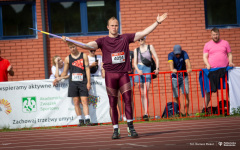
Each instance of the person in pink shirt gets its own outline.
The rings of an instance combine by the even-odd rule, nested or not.
[[[225,40],[220,39],[220,35],[219,30],[218,28],[214,28],[211,30],[211,34],[212,40],[211,40],[205,44],[203,51],[203,59],[207,69],[216,68],[225,67],[229,66],[232,67],[234,66],[232,58],[232,54],[229,43]],[[210,101],[210,92],[206,93],[206,107],[207,107]]]

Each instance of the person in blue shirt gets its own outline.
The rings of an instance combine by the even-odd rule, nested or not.
[[[170,52],[168,55],[168,60],[170,67],[171,72],[172,70],[171,78],[172,76],[172,83],[173,95],[175,102],[177,102],[181,109],[181,105],[180,105],[178,93],[180,93],[180,89],[181,89],[183,94],[184,94],[184,90],[186,94],[186,103],[184,107],[186,113],[185,116],[189,115],[188,114],[189,106],[189,92],[188,77],[188,73],[190,73],[192,71],[190,62],[189,57],[186,51],[182,50],[181,46],[179,45],[175,45],[173,49],[173,52]],[[185,71],[183,76],[183,72],[179,72],[179,73],[176,71],[184,71],[182,70],[187,70],[187,72],[186,73]],[[177,77],[178,75],[178,79]],[[185,81],[185,85],[184,83]],[[184,89],[185,86],[185,90]]]

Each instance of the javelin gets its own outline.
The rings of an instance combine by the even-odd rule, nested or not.
[[[39,32],[40,32],[44,34],[45,34],[58,38],[62,39],[62,37],[54,34],[39,30],[32,28],[28,28]],[[68,39],[66,39],[66,41],[74,43],[80,45],[88,47],[94,49],[94,47],[89,46],[85,44],[74,40]]]

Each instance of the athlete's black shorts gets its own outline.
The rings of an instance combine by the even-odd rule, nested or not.
[[[76,85],[69,85],[68,92],[68,97],[88,97],[88,92],[87,85],[85,84],[80,84]]]

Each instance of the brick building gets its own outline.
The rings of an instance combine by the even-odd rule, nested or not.
[[[133,33],[142,30],[153,23],[156,19],[157,13],[161,14],[168,11],[168,17],[162,24],[158,26],[156,30],[147,37],[147,43],[154,45],[160,60],[160,71],[169,71],[169,66],[167,62],[167,55],[172,49],[175,44],[180,44],[184,50],[188,52],[190,57],[193,69],[197,69],[205,67],[202,58],[202,51],[205,43],[210,40],[210,30],[207,29],[205,18],[205,9],[204,0],[133,0],[117,0],[116,2],[120,11],[116,12],[120,21],[121,33]],[[2,57],[9,59],[14,68],[15,76],[9,78],[10,81],[45,79],[46,66],[44,68],[44,57],[43,36],[40,32],[31,38],[1,38],[0,43],[0,48],[2,52]],[[227,40],[230,44],[232,50],[234,62],[236,66],[240,66],[240,56],[239,52],[240,44],[240,28],[230,27],[227,27],[220,29],[221,38]],[[46,37],[47,68],[48,73],[46,79],[50,75],[51,71],[50,70],[52,64],[51,59],[53,56],[57,54],[64,58],[69,54],[67,44],[58,39]],[[41,0],[35,0],[33,5],[35,5],[36,16],[35,25],[39,30],[43,30],[42,21],[45,20],[45,29],[50,32],[52,31],[49,27],[49,8],[48,10],[49,0],[44,0],[45,18],[42,18],[41,4]],[[72,39],[84,42],[88,42],[107,35],[107,33],[96,35],[88,35],[70,36]],[[132,50],[138,46],[137,42],[130,45],[130,50]],[[0,3],[8,2],[12,2],[12,0],[2,1]],[[14,1],[18,3],[26,1],[25,0]],[[98,50],[97,54],[101,54],[100,50]],[[30,0],[26,0],[27,3]],[[238,27],[240,25],[238,21]]]
[[[233,0],[231,1],[221,0],[216,3],[210,0],[107,0],[103,1],[81,0],[70,0],[66,1],[54,0],[1,0],[0,3],[0,48],[2,57],[8,59],[14,68],[15,76],[9,77],[9,81],[34,80],[44,79],[50,77],[52,62],[51,60],[54,55],[59,55],[64,59],[69,53],[67,45],[62,40],[46,36],[45,39],[42,33],[36,33],[32,31],[23,35],[14,32],[19,32],[21,26],[11,27],[12,24],[22,24],[26,20],[20,20],[16,23],[17,17],[9,14],[11,6],[17,15],[19,9],[18,4],[29,6],[30,10],[24,10],[30,12],[29,17],[33,20],[26,25],[24,30],[30,30],[26,27],[33,27],[42,30],[60,35],[68,36],[73,39],[85,43],[92,41],[100,37],[108,35],[107,28],[101,29],[107,25],[105,23],[108,18],[105,16],[116,16],[120,22],[120,33],[133,33],[144,29],[156,21],[157,13],[162,14],[168,11],[168,18],[149,35],[148,34],[146,42],[155,46],[160,62],[160,71],[169,71],[169,66],[167,60],[168,53],[171,52],[175,44],[180,44],[184,50],[188,52],[193,69],[205,68],[202,57],[204,44],[210,40],[210,29],[215,26],[220,28],[220,37],[228,41],[231,47],[233,56],[233,61],[236,66],[240,66],[240,13],[240,0]],[[130,45],[130,51],[139,46],[137,42]],[[63,18],[65,22],[57,22],[56,19]],[[65,23],[69,21],[71,27],[66,27]],[[59,9],[61,4],[64,8],[63,13]],[[80,25],[81,28],[74,26],[75,23]],[[96,31],[93,30],[99,26],[102,26]],[[13,33],[7,30],[16,29]],[[96,54],[102,54],[99,49]],[[104,9],[97,9],[103,5]],[[80,21],[74,17],[81,17]],[[97,19],[99,17],[103,17],[103,20]],[[79,11],[76,16],[74,11]],[[76,29],[76,31],[69,30],[72,28]],[[218,9],[224,6],[225,9]],[[218,19],[218,15],[223,16]],[[223,14],[229,15],[224,17]],[[227,8],[228,12],[221,10],[226,10]]]

